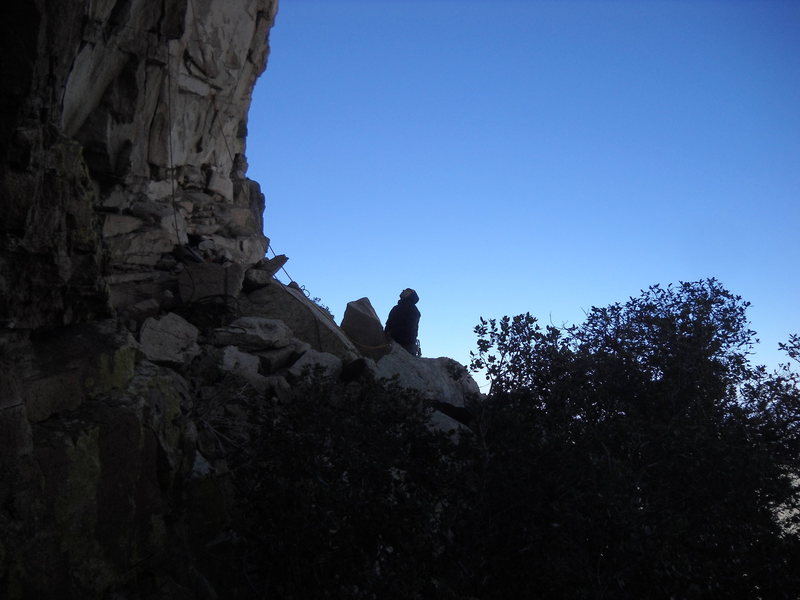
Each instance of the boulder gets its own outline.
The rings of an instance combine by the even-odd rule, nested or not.
[[[235,346],[225,346],[223,350],[221,358],[221,368],[225,371],[252,375],[258,373],[260,362],[257,356],[243,352]]]
[[[243,285],[243,289],[247,292],[266,287],[273,278],[273,275],[263,270],[254,267],[246,270]]]
[[[222,350],[221,362],[220,366],[222,370],[236,374],[244,379],[260,392],[266,391],[267,387],[267,382],[265,377],[259,373],[260,363],[259,357],[248,353],[243,352],[238,348],[234,346],[227,346]]]
[[[261,365],[261,371],[266,374],[274,373],[292,363],[293,359],[299,354],[298,347],[294,344],[290,344],[289,346],[267,350],[262,350],[255,353],[260,357]]]
[[[184,270],[178,275],[178,282],[180,297],[184,303],[195,302],[216,298],[237,297],[241,291],[244,274],[242,266],[236,263],[227,263],[223,265],[211,263],[195,263],[186,265]]]
[[[382,323],[367,297],[348,303],[345,312],[341,325],[342,330],[364,356],[377,360],[391,352],[392,344],[384,332]]]
[[[242,295],[239,300],[239,309],[241,314],[246,315],[259,316],[281,320],[291,329],[295,337],[309,344],[317,351],[331,353],[346,363],[359,357],[358,350],[331,318],[327,312],[305,296],[301,290],[285,285],[273,279],[268,285],[251,293]]]
[[[396,343],[392,343],[391,352],[377,361],[375,375],[380,378],[390,379],[396,377],[399,384],[404,387],[418,391],[435,408],[440,403],[459,408],[463,408],[467,399],[480,394],[480,388],[464,366],[452,359],[444,357],[436,358],[418,358],[411,355]],[[437,409],[432,420],[434,426],[446,430],[458,428],[461,423]]]
[[[246,350],[267,350],[277,348],[283,348],[289,345],[292,338],[292,332],[281,320],[250,316],[252,317],[242,317],[232,322],[227,326],[215,329],[210,338],[211,343],[218,346],[233,345]]]
[[[180,365],[188,362],[200,352],[197,340],[199,332],[197,328],[175,313],[169,313],[160,319],[148,318],[142,326],[140,333],[140,343],[142,351],[148,359],[154,362]]]
[[[295,378],[299,379],[306,375],[307,371],[313,373],[316,369],[321,369],[323,377],[337,377],[341,371],[342,367],[342,362],[338,357],[326,352],[320,352],[313,349],[308,349],[289,369],[289,374]]]
[[[138,323],[142,322],[146,319],[155,317],[159,314],[160,308],[159,302],[154,298],[149,298],[128,306],[124,312],[126,317],[134,320]]]

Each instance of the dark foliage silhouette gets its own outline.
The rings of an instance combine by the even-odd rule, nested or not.
[[[272,597],[295,598],[721,598],[800,598],[800,543],[798,539],[798,377],[788,366],[774,373],[750,364],[748,354],[755,340],[746,318],[747,304],[713,280],[650,288],[625,303],[590,310],[583,325],[541,328],[530,314],[480,321],[472,367],[484,371],[492,382],[491,393],[472,402],[470,426],[454,436],[432,431],[427,422],[428,409],[420,399],[391,383],[311,380],[286,403],[262,405],[254,414],[252,444],[234,465],[234,479],[240,491],[239,531],[246,547],[252,588]],[[785,346],[791,361],[798,359],[798,337],[791,336]]]
[[[530,315],[484,321],[475,329],[480,338],[472,367],[485,369],[493,387],[473,441],[481,449],[480,488],[475,490],[474,521],[483,527],[471,537],[482,541],[479,547],[463,549],[466,555],[484,556],[476,595],[484,598],[507,597],[533,588],[545,597],[596,598],[796,598],[800,592],[797,520],[787,519],[797,507],[798,379],[789,369],[773,375],[747,361],[755,337],[746,320],[747,304],[713,280],[664,287],[654,286],[625,303],[591,310],[582,326],[542,329]],[[797,337],[792,337],[786,349],[797,358]]]

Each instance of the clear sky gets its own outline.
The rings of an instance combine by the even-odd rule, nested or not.
[[[290,256],[286,271],[341,318],[347,302],[367,295],[383,319],[404,287],[415,287],[421,299],[420,341],[425,356],[447,355],[465,363],[476,342],[472,329],[480,318],[530,312],[546,323],[579,323],[589,308],[627,299],[649,285],[714,277],[751,303],[750,318],[762,341],[755,358],[774,367],[782,357],[776,345],[800,329],[800,237],[800,1],[744,0],[559,0],[282,0],[271,40],[269,67],[257,84],[249,119],[249,176],[260,182],[267,199],[264,228],[276,251]]]

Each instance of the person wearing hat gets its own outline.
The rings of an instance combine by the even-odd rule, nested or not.
[[[416,305],[419,300],[416,291],[410,288],[406,288],[400,294],[400,298],[396,306],[391,309],[385,327],[385,332],[395,341],[411,354],[415,356],[420,355],[417,340],[419,322],[421,314]]]

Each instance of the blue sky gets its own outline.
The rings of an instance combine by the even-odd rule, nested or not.
[[[649,285],[714,277],[752,303],[750,318],[762,341],[755,358],[772,366],[782,359],[776,344],[799,330],[800,118],[800,2],[762,0],[674,1],[283,0],[271,38],[270,65],[257,84],[248,122],[249,176],[260,182],[267,199],[264,228],[276,251],[291,257],[286,270],[341,319],[347,302],[367,295],[384,320],[402,288],[414,287],[420,295],[420,339],[425,356],[449,356],[466,363],[476,341],[472,330],[479,318],[530,312],[546,323],[578,323],[589,308],[627,299]]]

